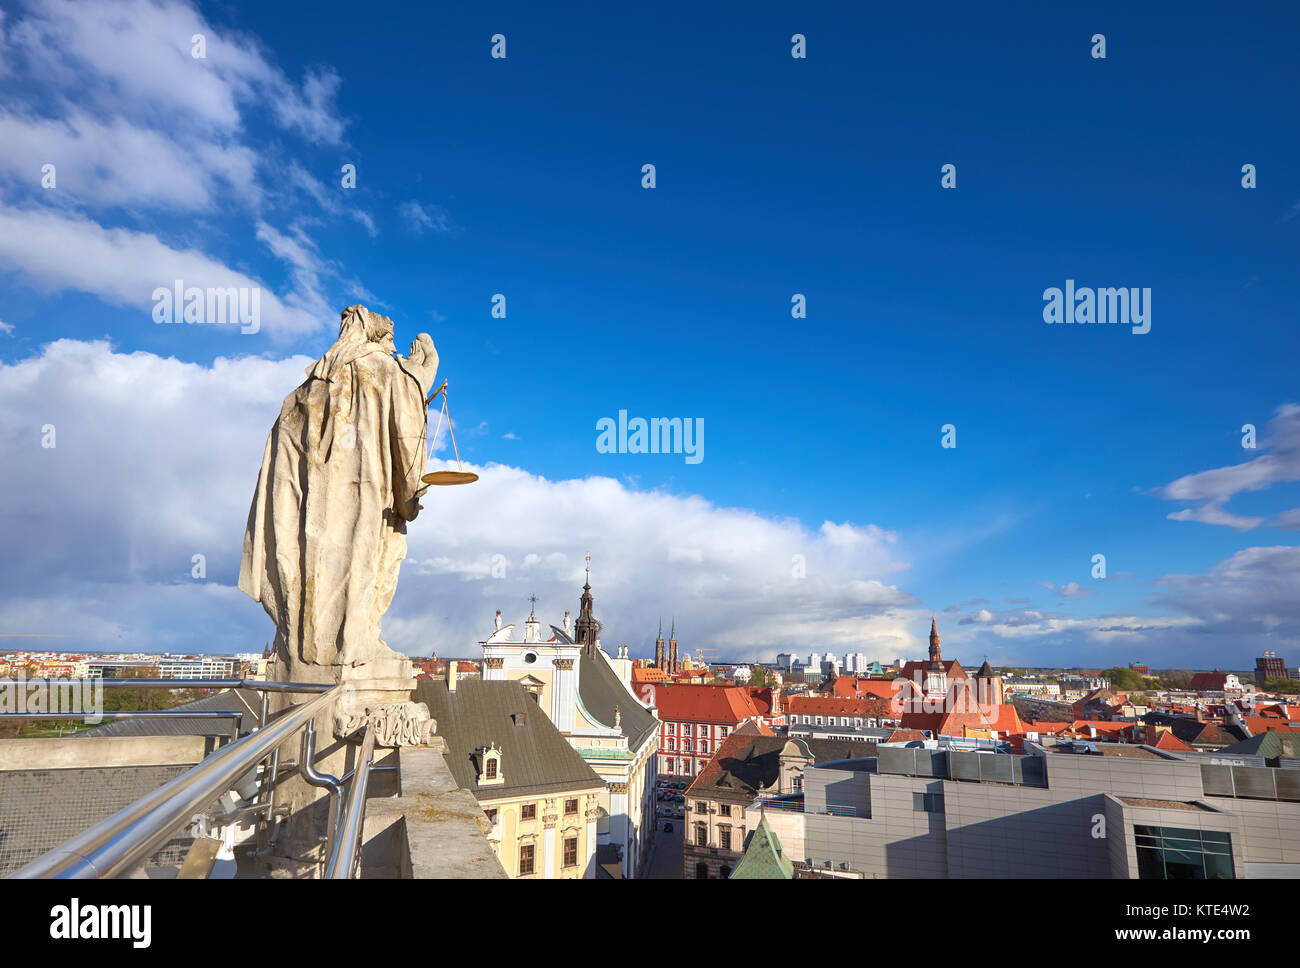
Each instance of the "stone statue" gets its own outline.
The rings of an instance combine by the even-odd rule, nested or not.
[[[395,356],[392,320],[357,305],[343,310],[338,340],[307,371],[307,379],[288,396],[268,438],[245,533],[239,588],[262,605],[277,626],[274,650],[288,680],[346,680],[345,670],[365,666],[353,676],[391,677],[410,664],[380,640],[380,623],[395,593],[400,565],[406,553],[406,523],[416,518],[425,489],[427,414],[425,401],[436,375],[439,357],[429,336],[422,333],[411,343],[408,357]]]

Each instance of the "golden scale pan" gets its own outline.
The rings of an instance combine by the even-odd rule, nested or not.
[[[457,471],[445,470],[432,472],[424,474],[421,479],[423,483],[440,486],[467,484],[478,480],[478,474],[463,471],[454,434],[454,428],[450,419],[447,403],[447,380],[428,397],[426,407],[431,406],[434,399],[441,393],[443,398],[437,426],[433,438],[433,449],[436,453],[438,436],[443,418],[446,417],[458,466]]]

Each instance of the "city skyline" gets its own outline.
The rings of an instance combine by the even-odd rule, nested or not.
[[[740,662],[817,649],[883,660],[922,655],[933,614],[953,655],[1043,667],[1249,668],[1268,649],[1295,661],[1300,634],[1300,414],[1290,289],[1300,224],[1297,134],[1260,92],[1295,85],[1294,10],[1254,22],[1208,7],[1179,13],[943,10],[937,21],[911,13],[747,10],[743,31],[702,20],[528,10],[420,13],[401,36],[372,21],[339,32],[301,7],[128,2],[129,18],[80,4],[21,6],[0,18],[0,272],[10,296],[0,313],[0,481],[13,553],[0,566],[0,647],[55,635],[61,649],[257,652],[275,633],[260,608],[235,588],[244,525],[266,434],[283,400],[336,335],[340,308],[359,301],[395,319],[399,352],[421,330],[434,336],[462,458],[481,480],[426,495],[383,636],[407,654],[472,654],[498,608],[519,624],[534,593],[549,621],[576,607],[587,555],[605,644],[650,657],[658,620],[675,618],[683,653],[707,646]],[[158,322],[156,290],[251,285],[261,292],[258,328]],[[1151,328],[1046,324],[1046,291],[1079,287],[1137,289]],[[601,422],[621,416],[697,421],[703,459],[600,449]],[[384,72],[359,71],[357,52],[385,62]],[[807,37],[807,58],[790,57],[794,33]],[[1107,57],[1091,56],[1095,32],[1107,35]],[[500,30],[509,56],[490,56]]]

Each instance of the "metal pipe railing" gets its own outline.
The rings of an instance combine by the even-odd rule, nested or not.
[[[341,694],[342,686],[335,686],[285,712],[279,719],[229,745],[155,791],[71,839],[11,875],[15,878],[82,878],[115,877],[129,873],[154,854],[200,811],[225,792],[257,763],[313,720]]]
[[[376,731],[372,726],[367,728],[359,751],[346,807],[327,862],[326,877],[330,879],[349,879],[354,876],[365,814],[365,805],[370,773],[374,757],[375,735]]]
[[[329,793],[329,803],[327,824],[326,849],[327,856],[332,853],[337,842],[337,828],[339,821],[343,789],[343,783],[339,778],[317,771],[314,765],[316,750],[316,741],[314,725],[309,722],[303,731],[301,739],[300,762],[299,773],[310,786],[327,789]]]
[[[141,679],[45,680],[45,682],[92,681],[102,683],[104,688],[160,688],[181,690],[186,689],[231,689],[242,688],[264,692],[293,693],[323,693],[335,687],[335,683],[304,683],[231,678],[185,679]],[[40,681],[29,679],[28,684]]]

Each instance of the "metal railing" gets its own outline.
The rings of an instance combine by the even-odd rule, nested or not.
[[[287,711],[278,719],[232,743],[147,796],[126,807],[17,871],[13,878],[91,878],[124,876],[149,858],[193,818],[194,814],[231,789],[237,781],[304,727],[341,695],[342,686],[288,683],[267,684],[242,680],[181,680],[190,683],[248,683],[249,688],[272,685],[275,691],[320,693]],[[136,680],[137,687],[159,687],[157,683],[177,680]],[[197,688],[232,688],[226,685]],[[104,680],[119,683],[133,680]]]
[[[372,727],[367,727],[358,755],[346,806],[335,836],[326,867],[326,877],[332,879],[351,879],[355,873],[365,813],[365,804],[370,774],[373,762],[376,730]]]

